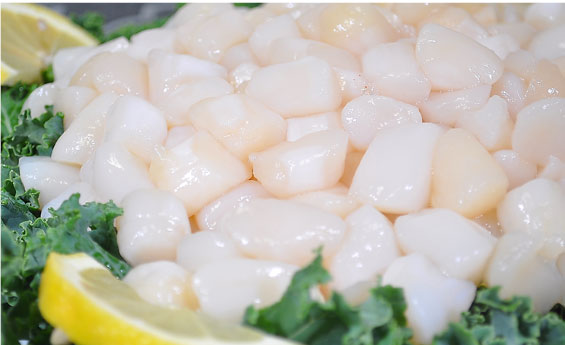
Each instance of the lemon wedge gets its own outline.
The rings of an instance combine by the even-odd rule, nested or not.
[[[161,344],[224,345],[292,345],[292,342],[277,338],[242,326],[222,323],[188,309],[176,309],[157,306],[142,300],[131,287],[117,279],[103,266],[84,253],[69,255],[50,253],[41,280],[39,291],[39,308],[43,316],[49,323],[63,331],[73,342],[85,345],[114,344],[112,345],[150,344],[154,345]]]
[[[1,3],[1,85],[9,85],[18,81],[33,82],[40,80],[40,73],[49,63],[52,56],[58,49],[75,46],[89,46],[98,44],[98,41],[87,32],[60,14],[38,5],[18,3]]]

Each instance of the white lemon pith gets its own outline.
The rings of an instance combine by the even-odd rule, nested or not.
[[[62,15],[40,6],[31,4],[16,4],[2,3],[1,8],[1,58],[2,62],[1,71],[1,85],[9,85],[18,81],[27,82],[39,81],[41,70],[47,66],[50,58],[54,52],[61,48],[77,46],[90,46],[98,44],[97,40],[81,28]]]
[[[243,327],[217,322],[188,309],[177,309],[160,307],[143,301],[132,288],[117,279],[104,267],[86,254],[63,255],[55,253],[50,253],[41,280],[39,292],[39,308],[43,316],[50,324],[63,330],[73,342],[85,345],[93,344],[178,344],[207,345],[237,344],[244,345],[289,345],[293,343]]]

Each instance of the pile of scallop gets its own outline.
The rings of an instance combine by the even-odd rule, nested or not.
[[[116,221],[120,253],[134,267],[125,279],[147,300],[163,305],[192,308],[214,317],[240,322],[247,305],[268,306],[280,298],[295,271],[312,261],[315,249],[323,245],[324,264],[334,279],[315,294],[322,299],[332,289],[343,293],[352,304],[360,303],[381,276],[383,283],[402,287],[408,304],[407,318],[418,343],[427,343],[471,304],[478,284],[502,286],[502,296],[531,295],[536,311],[546,312],[565,297],[565,4],[471,5],[271,4],[248,10],[227,5],[185,5],[163,28],[144,31],[127,40],[122,37],[99,46],[64,49],[53,57],[55,82],[36,89],[25,105],[37,117],[48,103],[64,114],[65,129],[50,157],[21,158],[20,167],[25,188],[38,188],[44,216],[75,192],[81,194],[80,203],[113,201],[125,211]]]

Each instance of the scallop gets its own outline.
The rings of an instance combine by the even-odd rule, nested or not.
[[[97,201],[98,197],[90,184],[83,182],[77,182],[70,185],[61,193],[56,197],[45,204],[42,209],[41,214],[41,218],[48,218],[52,216],[50,210],[51,208],[55,210],[59,209],[63,202],[67,200],[72,195],[76,193],[80,193],[79,204],[83,205],[89,202]]]
[[[409,43],[400,41],[398,42],[381,44],[374,47],[364,54],[362,59],[363,63],[363,72],[372,83],[380,95],[391,97],[400,101],[412,104],[416,104],[426,100],[430,94],[431,86],[430,82],[419,67],[415,57],[414,47]]]
[[[341,103],[341,90],[337,79],[331,67],[323,60],[313,57],[307,57],[296,61],[269,66],[256,71],[247,86],[246,93],[251,96],[262,101],[265,105],[274,110],[286,118],[306,115],[335,110]]]
[[[355,199],[348,195],[348,189],[344,184],[338,184],[330,188],[317,191],[308,192],[292,197],[291,200],[310,205],[331,213],[343,218],[353,211],[360,205]]]
[[[192,126],[188,125],[189,126],[178,126],[170,128],[168,131],[164,147],[168,150],[183,142],[191,137],[196,133],[196,129]]]
[[[434,207],[450,209],[459,213],[466,217],[475,217],[492,209],[503,199],[508,187],[508,179],[503,169],[473,135],[463,129],[450,129],[439,140],[433,157],[433,170],[431,204]]]
[[[267,64],[271,53],[271,46],[274,41],[281,38],[297,38],[301,37],[299,30],[291,16],[287,14],[285,14],[273,18],[262,23],[257,26],[249,38],[249,45],[253,53],[262,65]]]
[[[69,86],[71,87],[60,88],[53,101],[54,111],[57,112],[62,112],[64,115],[64,128],[68,129],[73,121],[84,108],[97,96],[97,92],[91,88],[78,86]]]
[[[505,34],[509,35],[516,40],[519,46],[523,46],[529,42],[534,35],[536,31],[534,27],[527,23],[523,22],[499,22],[488,26],[488,32],[492,35],[496,35]]]
[[[551,179],[555,181],[559,181],[565,177],[565,162],[554,156],[550,156],[548,159],[548,162],[538,174],[537,177]]]
[[[231,10],[234,7],[227,3],[192,3],[181,7],[175,13],[165,24],[165,28],[176,28],[186,23],[196,22],[201,19],[211,17],[216,15],[225,11]]]
[[[243,163],[223,147],[207,131],[198,131],[193,136],[181,143],[153,158],[150,167],[150,176],[158,188],[169,191],[182,200],[189,216],[193,215],[204,206],[232,188],[251,177],[251,172]]]
[[[278,197],[287,197],[301,193],[327,188],[336,184],[343,173],[348,140],[345,132],[341,130],[326,130],[307,135],[294,142],[283,142],[262,152],[253,155],[251,159],[253,166],[253,174],[269,192]]]
[[[565,5],[562,3],[535,3],[528,6],[527,10],[525,12],[524,17],[525,21],[532,25],[537,29],[541,29],[541,30],[549,28],[556,26],[565,22]]]
[[[134,96],[124,96],[115,102],[106,121],[106,126],[105,141],[119,143],[123,145],[132,153],[141,159],[146,163],[149,163],[153,154],[155,154],[155,146],[163,144],[167,135],[167,124],[161,112],[150,103],[141,98]]]
[[[290,142],[293,142],[309,134],[326,130],[342,129],[340,115],[336,112],[327,112],[303,117],[291,118],[286,120],[287,125],[286,140]]]
[[[525,95],[525,103],[529,104],[545,98],[561,97],[565,96],[565,76],[561,74],[558,66],[545,59],[542,59],[537,63],[529,81],[529,83]]]
[[[481,282],[483,272],[494,249],[496,240],[488,231],[477,224],[450,210],[444,209],[427,209],[417,213],[401,216],[396,219],[394,226],[400,248],[405,254],[418,253],[424,255],[438,267],[442,273],[449,277],[473,281],[476,285]]]
[[[387,218],[373,207],[366,205],[349,215],[346,219],[348,229],[342,242],[336,253],[332,258],[329,270],[333,279],[331,283],[332,287],[339,291],[343,291],[359,283],[376,280],[378,275],[383,274],[386,269],[400,254],[392,226]]]
[[[142,299],[150,303],[166,307],[187,308],[196,309],[198,306],[198,302],[192,288],[192,276],[181,267],[173,262],[167,261],[157,261],[140,265],[131,269],[123,280],[126,284],[133,288]]]
[[[443,131],[438,125],[425,123],[427,124],[408,124],[379,131],[369,146],[354,176],[350,189],[350,194],[360,202],[375,206],[380,212],[395,213],[405,213],[417,211],[427,206],[429,201],[432,176],[432,163],[435,146]]]
[[[247,162],[250,153],[260,151],[284,141],[286,134],[286,123],[282,117],[248,95],[227,95],[220,97],[207,99],[190,108],[188,116],[194,127],[198,130],[207,130],[233,154],[243,161]]]
[[[337,68],[334,67],[334,71],[339,83],[341,91],[342,99],[342,104],[350,101],[360,96],[370,94],[374,94],[375,92],[373,85],[368,81],[364,74],[359,72]]]
[[[435,335],[447,328],[449,323],[459,321],[461,313],[468,310],[475,296],[475,285],[471,282],[454,278],[445,277],[433,263],[420,254],[415,253],[398,258],[390,265],[384,274],[382,282],[388,284],[402,288],[407,305],[406,316],[408,325],[414,332],[413,338],[416,343],[429,344]]]
[[[258,65],[251,63],[244,63],[234,68],[229,74],[228,80],[234,88],[236,93],[240,93],[240,94],[245,92],[245,88],[248,82],[252,79],[253,75],[256,71],[260,69]]]
[[[518,153],[512,150],[500,150],[492,154],[493,158],[498,162],[505,172],[509,182],[509,191],[535,178],[536,177],[537,169],[536,164],[530,162],[526,160]]]
[[[157,28],[153,29],[145,30],[132,36],[131,39],[131,43],[127,51],[127,54],[140,61],[146,62],[150,51],[154,49],[162,50],[167,52],[174,53],[177,49],[175,39],[175,33],[173,30],[165,28]]]
[[[313,259],[315,248],[323,246],[324,258],[333,255],[341,242],[346,228],[345,222],[337,216],[314,207],[293,201],[257,198],[240,207],[237,212],[231,214],[220,221],[216,229],[226,234],[235,242],[239,251],[247,256],[264,260],[273,260],[301,266],[305,265]]]
[[[497,95],[506,100],[508,110],[512,120],[515,120],[518,112],[525,106],[525,102],[527,85],[524,80],[517,75],[511,72],[504,72],[501,78],[493,85],[492,92],[493,95]]]
[[[177,247],[176,257],[177,263],[189,272],[194,272],[198,269],[214,262],[223,261],[233,259],[241,258],[241,255],[232,241],[227,235],[220,232],[204,230],[184,237],[180,242]]]
[[[25,190],[34,189],[39,190],[39,202],[42,207],[47,203],[55,198],[63,192],[70,186],[79,181],[79,170],[76,166],[69,165],[55,161],[48,157],[38,156],[21,157],[18,164],[20,172],[20,176]]]
[[[399,101],[392,98],[381,96],[365,95],[357,98],[347,103],[341,113],[341,120],[343,127],[349,135],[351,143],[356,150],[365,151],[371,142],[380,130],[406,124],[421,123],[422,119],[421,115],[417,107]]]
[[[416,58],[425,74],[431,82],[432,89],[445,91],[469,88],[483,84],[492,85],[499,79],[503,71],[503,64],[496,54],[471,38],[465,35],[436,24],[426,24],[419,32],[416,48]]]
[[[38,117],[46,111],[45,107],[48,105],[53,105],[56,98],[59,92],[59,88],[55,84],[51,83],[47,83],[33,90],[29,95],[23,105],[21,109],[24,111],[29,109],[31,117],[34,118]]]
[[[221,59],[219,63],[223,66],[228,70],[231,71],[241,64],[247,63],[255,65],[258,65],[258,61],[251,50],[249,43],[245,42],[233,46],[226,50]]]

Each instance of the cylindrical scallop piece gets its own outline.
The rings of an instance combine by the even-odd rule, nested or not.
[[[565,55],[565,14],[561,25],[557,26],[538,33],[530,40],[529,49],[537,59],[553,59]]]
[[[467,217],[474,217],[484,213],[495,207],[504,196],[508,187],[508,179],[503,169],[480,143],[470,133],[463,129],[451,129],[440,137],[434,154],[433,165],[432,190],[431,203],[433,207],[447,208],[457,212]]]
[[[360,282],[373,281],[400,255],[392,226],[385,216],[371,206],[365,205],[349,215],[346,219],[348,229],[341,245],[331,260],[330,271],[333,279],[331,283],[333,288],[342,291]]]
[[[32,118],[36,118],[45,112],[45,106],[49,105],[53,105],[55,100],[56,99],[60,89],[53,83],[49,83],[41,86],[33,90],[29,95],[25,101],[22,107],[22,111],[29,109]]]
[[[225,233],[232,238],[241,252],[247,256],[260,259],[280,261],[302,266],[308,263],[314,256],[314,250],[323,245],[324,256],[330,256],[334,254],[343,237],[346,226],[343,220],[339,217],[311,206],[292,201],[272,199],[254,199],[242,207],[235,213],[223,218],[219,223],[217,229]]]
[[[508,178],[509,184],[509,191],[535,178],[537,173],[537,165],[522,158],[517,152],[510,150],[501,150],[492,154],[493,158],[498,162],[505,172]]]
[[[338,184],[330,188],[317,191],[308,192],[292,197],[291,200],[310,205],[331,213],[343,218],[360,206],[357,201],[348,194],[348,189],[345,185],[338,183]]]
[[[167,261],[155,261],[157,262],[148,263],[132,268],[124,278],[123,281],[134,289],[141,298],[147,302],[166,307],[187,308],[196,309],[198,306],[198,301],[192,289],[192,276],[181,267],[173,262]]]
[[[172,53],[176,51],[176,47],[175,32],[171,29],[160,27],[162,28],[158,28],[145,30],[131,36],[131,43],[127,50],[127,54],[140,61],[146,62],[150,51],[154,49],[158,49]]]
[[[343,127],[349,135],[350,141],[355,148],[362,151],[366,150],[378,131],[384,128],[388,128],[411,123],[422,123],[422,118],[418,108],[409,104],[401,102],[392,98],[381,96],[365,95],[357,98],[346,104],[341,113],[341,120]]]
[[[469,88],[481,84],[492,85],[499,79],[503,71],[503,66],[501,61],[495,53],[469,37],[465,35],[436,24],[428,24],[420,29],[416,46],[416,57],[422,69],[430,81],[433,90],[453,90]]]
[[[496,239],[485,229],[477,224],[450,210],[444,209],[428,209],[418,213],[402,216],[397,218],[394,225],[399,246],[405,254],[418,253],[425,255],[430,260],[447,276],[472,281],[476,284],[480,283],[485,268],[496,243]]]
[[[221,59],[219,63],[227,69],[227,70],[231,71],[242,64],[249,64],[258,65],[258,60],[254,55],[250,48],[249,43],[245,42],[233,46],[226,50]]]
[[[492,86],[492,94],[497,95],[506,100],[509,113],[512,119],[515,120],[518,112],[525,106],[525,100],[527,84],[522,78],[512,72],[506,71],[496,83]]]
[[[541,30],[553,27],[562,24],[565,20],[565,4],[555,2],[557,3],[534,3],[528,6],[524,14],[524,18],[526,22],[534,26],[536,29]]]
[[[150,166],[150,176],[158,188],[169,191],[182,200],[190,217],[204,206],[232,188],[251,177],[251,173],[248,167],[223,147],[207,131],[199,131],[185,141],[162,153],[153,159]]]
[[[363,203],[367,203],[374,206],[382,212],[393,213],[405,213],[418,211],[428,205],[432,175],[432,163],[435,145],[444,130],[437,125],[428,123],[424,124],[407,124],[379,131],[369,146],[354,176],[350,189],[350,194]]]
[[[169,129],[165,143],[165,149],[170,149],[179,144],[183,142],[191,137],[196,133],[196,129],[192,126],[188,125],[189,126],[179,126],[173,127]]]
[[[311,133],[332,129],[342,129],[340,115],[336,112],[327,112],[309,116],[287,119],[287,134],[286,141],[293,142]]]
[[[331,67],[323,60],[313,57],[307,57],[296,61],[265,67],[255,72],[246,89],[247,94],[262,101],[265,105],[274,110],[286,118],[290,117],[301,116],[335,110],[341,103],[341,90],[336,77]]]
[[[269,192],[278,197],[287,197],[297,194],[331,187],[338,182],[344,170],[344,165],[347,148],[347,134],[341,130],[326,130],[307,135],[294,142],[283,142],[273,147],[254,155],[251,159],[253,166],[253,174]]]
[[[94,190],[90,184],[83,182],[78,182],[68,186],[63,192],[56,197],[45,204],[42,209],[41,214],[41,218],[48,218],[52,216],[49,210],[51,207],[55,210],[59,209],[62,203],[68,199],[73,194],[78,193],[80,194],[79,203],[82,205],[88,202],[97,201],[98,198]]]
[[[79,170],[77,167],[57,162],[48,157],[36,156],[31,157],[21,157],[19,161],[20,176],[25,189],[37,189],[40,193],[39,198],[39,202],[41,206],[54,199],[68,187],[73,184],[79,181]]]
[[[121,255],[131,264],[135,266],[147,262],[163,260],[175,261],[177,254],[177,247],[182,238],[191,233],[188,217],[181,201],[169,192],[156,190],[141,189],[128,194],[122,201],[121,206],[124,212],[116,221],[116,226],[118,230],[117,239]]]
[[[356,98],[366,94],[371,94],[375,93],[374,88],[368,80],[363,73],[355,71],[338,68],[334,67],[334,71],[338,80],[340,86],[342,97],[342,104],[350,101]]]
[[[213,262],[242,257],[232,240],[226,234],[216,231],[203,230],[184,237],[179,243],[177,248],[176,259],[177,263],[191,273],[202,267]]]
[[[561,97],[565,96],[565,76],[561,74],[559,67],[555,64],[546,59],[536,60],[535,68],[531,76],[525,95],[525,104],[530,104],[534,102],[548,98]]]
[[[61,88],[55,97],[53,103],[55,112],[62,112],[64,115],[64,125],[65,129],[68,129],[70,125],[81,111],[97,96],[97,92],[91,88],[79,86],[69,86],[71,87]]]
[[[271,46],[274,41],[281,38],[296,38],[300,37],[300,32],[293,19],[290,15],[285,14],[273,18],[264,22],[256,27],[254,32],[250,35],[248,43],[253,53],[262,65],[267,63],[271,53]]]

